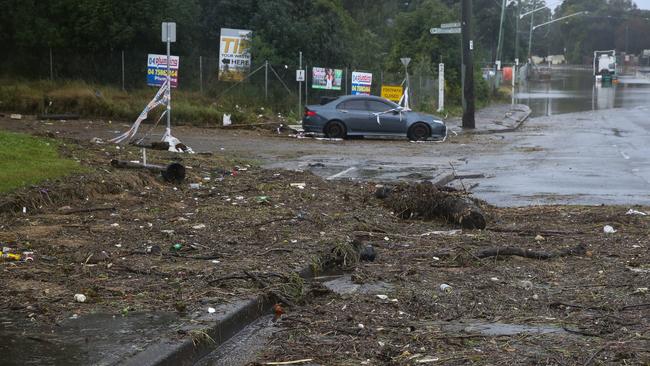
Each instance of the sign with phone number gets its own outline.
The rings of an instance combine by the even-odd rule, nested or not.
[[[167,78],[167,55],[149,54],[147,61],[147,86],[162,86]],[[172,88],[177,88],[178,84],[179,56],[170,56],[170,70],[171,84]]]

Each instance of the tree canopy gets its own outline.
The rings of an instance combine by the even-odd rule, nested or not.
[[[400,69],[399,58],[405,56],[430,66],[442,59],[447,63],[459,63],[459,36],[432,36],[427,30],[446,22],[459,21],[459,0],[144,0],[0,0],[3,10],[0,14],[0,47],[5,56],[23,50],[58,48],[80,53],[107,50],[149,50],[160,48],[159,34],[161,21],[177,21],[179,39],[175,49],[178,54],[215,54],[218,50],[218,38],[221,27],[249,29],[254,31],[253,48],[254,59],[295,66],[299,50],[312,62],[323,65],[394,70]],[[566,53],[573,62],[580,62],[596,49],[619,49],[637,53],[650,47],[650,38],[641,36],[650,30],[649,12],[638,10],[632,0],[566,0],[555,9],[548,9],[522,18],[519,22],[520,41],[518,45],[521,59],[527,52],[530,25],[582,11],[589,11],[588,15],[580,16],[537,29],[533,35],[533,54]],[[474,0],[476,60],[489,64],[500,56],[496,55],[501,11],[501,0]],[[515,56],[515,35],[519,11],[516,0],[508,0],[504,28],[502,59],[512,61]],[[544,0],[521,0],[523,13],[545,5]]]

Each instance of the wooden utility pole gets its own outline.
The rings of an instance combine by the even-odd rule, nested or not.
[[[472,0],[462,0],[461,17],[462,47],[462,67],[461,72],[463,88],[463,111],[462,128],[475,129],[475,106],[474,83],[473,50],[474,46],[472,36]]]

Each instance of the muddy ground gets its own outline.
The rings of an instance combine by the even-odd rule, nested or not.
[[[312,359],[314,363],[323,365],[508,364],[578,365],[597,364],[648,364],[650,360],[650,297],[648,293],[650,266],[647,243],[649,223],[647,217],[626,215],[626,207],[531,207],[516,209],[487,209],[490,222],[486,231],[465,231],[452,235],[428,235],[421,222],[402,222],[392,225],[379,225],[368,242],[378,248],[379,256],[374,263],[363,263],[352,270],[350,282],[333,281],[336,292],[312,299],[299,309],[290,309],[281,321],[261,362]],[[585,245],[585,253],[547,260],[513,257],[477,258],[478,253],[486,248],[510,246],[551,252],[580,245]],[[611,225],[619,231],[608,235],[603,232],[604,225]],[[451,286],[449,293],[441,290],[442,283]]]
[[[0,262],[0,311],[23,315],[26,321],[54,323],[70,317],[91,313],[123,314],[144,311],[206,312],[208,307],[271,290],[283,294],[299,306],[287,307],[259,362],[310,359],[320,365],[396,364],[599,364],[647,364],[650,360],[650,316],[648,233],[649,217],[625,214],[630,207],[539,206],[520,208],[497,208],[482,204],[488,229],[448,232],[459,228],[440,220],[402,220],[374,196],[375,182],[326,181],[310,173],[260,169],[255,163],[218,153],[192,156],[150,151],[149,162],[166,163],[179,160],[188,167],[188,180],[175,186],[147,172],[114,169],[107,164],[111,159],[140,160],[140,149],[66,140],[61,153],[77,159],[89,169],[87,174],[44,184],[0,197],[0,243],[19,251],[34,251],[34,262]],[[353,282],[347,294],[334,293],[320,283],[304,284],[291,273],[307,266],[318,267],[333,248],[345,252],[355,237],[377,248],[376,261],[356,263],[353,254],[345,266]],[[478,258],[480,249],[509,246],[553,252],[581,245],[585,251],[547,260],[516,257]],[[251,271],[270,285],[264,289],[243,271]],[[501,323],[493,333],[485,333],[486,323]],[[618,232],[605,235],[603,226],[612,225]],[[74,294],[85,294],[86,302],[75,302]],[[440,291],[441,283],[451,285],[451,292]],[[541,326],[533,330],[516,326]],[[634,207],[648,213],[648,207]]]

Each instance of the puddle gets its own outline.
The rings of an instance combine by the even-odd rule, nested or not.
[[[154,314],[134,313],[124,317],[120,315],[93,314],[75,319],[67,319],[58,325],[44,325],[31,322],[25,318],[15,315],[0,315],[1,329],[0,334],[0,354],[2,354],[2,365],[110,365],[119,364],[121,360],[140,351],[149,344],[159,339],[161,333],[173,331],[174,327],[178,326],[180,318],[175,314]]]
[[[377,294],[381,294],[392,291],[395,287],[393,285],[385,282],[380,282],[361,284],[352,283],[351,275],[347,274],[335,279],[323,282],[323,285],[332,291],[340,295],[363,294],[368,294],[372,295]]]

